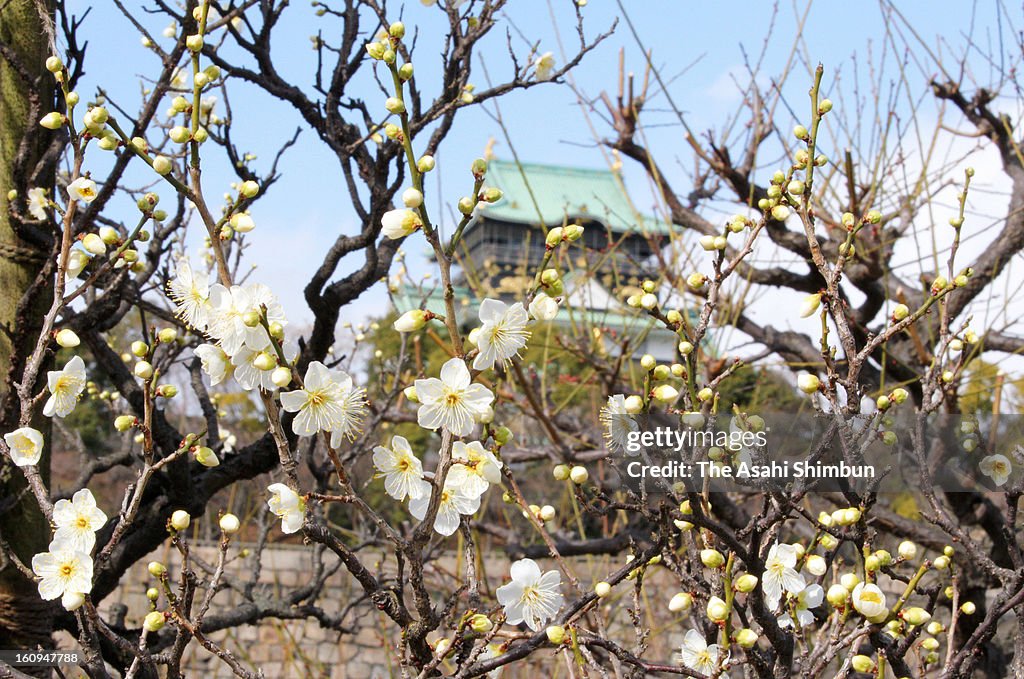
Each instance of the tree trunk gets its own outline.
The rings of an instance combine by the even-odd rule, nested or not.
[[[31,103],[34,95],[46,111],[53,109],[54,79],[45,69],[45,60],[49,53],[49,40],[35,0],[9,0],[0,6],[0,42],[13,56],[9,59],[0,54],[0,229],[0,370],[5,379],[0,380],[0,434],[17,428],[18,408],[9,400],[10,381],[20,370],[38,334],[41,318],[52,299],[51,287],[43,286],[24,315],[16,321],[18,307],[49,254],[19,238],[10,210],[9,192],[16,191],[24,198],[26,177],[40,157],[48,135],[35,135],[40,142],[18,161],[18,154],[27,131],[39,129]],[[0,560],[0,649],[28,649],[52,646],[51,635],[55,605],[39,599],[35,584],[10,563]],[[23,474],[5,459],[0,459],[0,535],[23,563],[30,564],[33,554],[46,549],[51,530],[27,488]],[[39,466],[44,478],[48,482],[48,449]],[[48,422],[35,423],[50,441]],[[52,190],[53,174],[42,185]],[[50,676],[49,671],[40,671],[38,676]]]

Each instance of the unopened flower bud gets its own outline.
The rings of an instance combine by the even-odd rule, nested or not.
[[[705,285],[708,279],[704,274],[694,272],[687,277],[687,283],[690,288],[699,289]]]
[[[404,205],[409,208],[416,208],[423,204],[423,194],[417,188],[407,188],[402,195],[402,200]]]
[[[487,162],[482,158],[475,158],[471,164],[471,172],[475,179],[479,181],[485,177],[487,170]]]
[[[237,533],[240,528],[240,522],[237,516],[230,513],[226,513],[219,519],[219,527],[224,534],[229,535]]]
[[[585,467],[579,466],[575,466],[571,468],[569,477],[575,485],[581,485],[589,479],[589,473]]]
[[[140,361],[135,364],[133,371],[136,377],[144,380],[148,380],[153,376],[154,370],[152,364],[147,361]]]
[[[754,590],[758,582],[758,578],[751,574],[745,573],[736,578],[733,584],[735,590],[744,593],[748,593]]]
[[[873,673],[875,668],[875,663],[869,656],[863,655],[855,655],[851,660],[851,666],[855,671],[863,673]]]
[[[116,417],[114,421],[114,427],[119,432],[124,432],[129,430],[134,425],[136,418],[130,415],[122,415]]]
[[[395,330],[401,333],[407,333],[416,331],[424,327],[428,320],[428,312],[421,309],[414,309],[404,313],[394,322],[393,326]]]
[[[168,133],[169,138],[176,143],[183,143],[189,140],[191,135],[187,127],[181,126],[174,126]]]
[[[167,399],[174,398],[178,393],[178,389],[173,385],[167,384],[158,386],[156,390],[156,395]]]
[[[170,524],[175,531],[184,531],[189,527],[191,520],[190,514],[184,510],[177,510],[172,513]]]
[[[746,649],[752,648],[758,642],[758,634],[751,629],[747,628],[743,628],[736,633],[735,640],[740,647]]]
[[[817,392],[820,386],[820,380],[816,375],[809,373],[803,373],[798,376],[797,385],[801,391],[807,394],[813,394]]]
[[[74,331],[68,328],[64,328],[57,332],[55,338],[58,345],[65,348],[72,348],[78,346],[80,343],[80,339]]]
[[[106,245],[98,235],[93,233],[87,233],[82,240],[82,247],[88,252],[93,255],[102,255],[106,253]]]
[[[147,632],[157,632],[165,626],[166,619],[163,613],[159,611],[152,611],[145,616],[143,627]]]
[[[61,599],[62,607],[69,612],[73,612],[81,608],[85,601],[85,597],[83,593],[80,593],[66,590]]]
[[[552,474],[555,480],[563,481],[569,478],[570,474],[570,468],[564,464],[560,464],[555,466],[552,470]]]
[[[493,623],[485,614],[474,614],[469,621],[469,627],[475,632],[479,634],[485,634],[493,628]]]
[[[806,296],[800,306],[800,316],[803,318],[808,318],[816,312],[820,306],[821,298],[821,293]]]
[[[388,97],[385,102],[385,107],[387,111],[393,114],[399,114],[404,113],[406,109],[403,101],[396,97]]]
[[[630,414],[637,414],[643,411],[643,399],[637,395],[631,395],[626,398],[624,403],[626,412]]]
[[[566,633],[564,627],[556,625],[548,626],[545,631],[549,642],[556,645],[560,645],[565,641]]]
[[[63,115],[57,112],[50,112],[43,116],[40,120],[39,124],[46,129],[55,130],[63,126],[64,122],[64,118]]]
[[[219,460],[218,458],[212,449],[206,446],[200,446],[194,452],[195,460],[200,464],[207,467],[215,467],[219,465]]]
[[[668,605],[669,610],[674,613],[685,612],[691,608],[693,601],[692,595],[687,592],[679,592],[673,596]]]
[[[291,371],[288,367],[280,366],[275,368],[271,374],[271,381],[275,386],[283,388],[287,386],[291,383],[292,377]]]
[[[725,564],[725,558],[723,554],[717,550],[713,549],[703,549],[700,553],[701,562],[708,568],[717,568]]]
[[[153,169],[158,174],[163,176],[169,174],[172,169],[172,161],[167,156],[159,155],[153,159]]]
[[[158,334],[158,338],[161,343],[167,344],[175,342],[177,338],[177,330],[173,328],[162,328]]]
[[[707,617],[713,622],[724,622],[728,616],[729,612],[729,607],[721,598],[714,596],[709,599],[706,609]]]
[[[836,584],[830,587],[827,592],[826,597],[830,604],[836,607],[845,606],[848,600],[850,594],[848,589],[842,585]]]
[[[552,248],[556,247],[561,243],[563,236],[563,231],[561,227],[553,227],[548,232],[545,239],[545,243],[548,248]]]
[[[931,619],[931,615],[924,609],[919,607],[913,607],[902,610],[902,618],[911,625],[919,626],[926,623]]]
[[[427,173],[434,169],[435,165],[435,160],[433,156],[429,155],[423,155],[417,162],[417,169],[422,173]]]
[[[597,583],[594,588],[595,593],[599,598],[603,598],[609,595],[611,591],[611,585],[607,582],[602,581]]]
[[[678,390],[667,384],[661,384],[652,391],[653,398],[663,403],[667,403],[675,401],[679,394]]]
[[[167,570],[166,566],[160,562],[156,561],[152,561],[147,564],[147,569],[151,576],[159,578],[166,574]]]
[[[977,609],[976,605],[972,602],[969,601],[964,603],[960,607],[960,611],[965,615],[973,615]]]

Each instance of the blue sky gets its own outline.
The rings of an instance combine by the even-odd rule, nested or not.
[[[764,48],[763,85],[783,70],[793,46],[826,66],[826,81],[839,68],[851,79],[851,56],[857,52],[861,78],[867,73],[869,52],[877,61],[885,38],[883,12],[876,3],[820,1],[810,8],[800,29],[806,6],[782,5],[774,19],[771,2],[671,2],[663,0],[623,0],[645,48],[650,49],[674,100],[695,132],[720,127],[740,102],[734,76],[744,77],[744,58],[755,60]],[[259,266],[254,278],[273,286],[285,303],[290,318],[300,323],[309,318],[300,291],[309,267],[337,234],[358,231],[335,161],[308,130],[279,165],[284,178],[253,211],[258,227],[251,235],[250,262]],[[513,144],[521,160],[595,167],[607,166],[571,89],[550,83],[502,99],[499,106]],[[139,37],[111,3],[72,0],[69,5],[94,8],[82,31],[89,40],[88,73],[79,90],[85,100],[101,85],[133,111],[139,96],[140,76],[157,73],[157,59],[139,44]],[[449,215],[456,200],[468,189],[468,166],[492,137],[497,137],[496,156],[510,158],[510,147],[491,118],[478,109],[466,109],[438,155],[439,170],[431,180],[433,214]],[[625,48],[627,68],[642,73],[645,59],[614,0],[591,0],[583,9],[589,36],[604,31],[619,17],[618,30],[578,66],[573,82],[591,98],[605,90],[615,95],[619,48]],[[228,79],[235,120],[233,136],[241,148],[259,155],[254,167],[265,171],[276,149],[302,122],[288,106]],[[274,44],[280,70],[303,85],[309,83],[315,59],[308,37],[321,28],[328,37],[338,26],[317,18],[308,3],[296,2],[287,11]],[[570,3],[523,0],[511,2],[506,16],[517,29],[561,61],[556,29],[570,51],[575,39]],[[678,189],[688,191],[693,160],[663,96],[652,97],[645,115],[651,145],[657,149],[663,166]],[[943,50],[939,36],[958,46],[971,23],[971,2],[906,3],[902,10],[915,31],[937,50]],[[438,10],[407,1],[402,13],[408,28],[420,30],[416,73],[424,90],[435,80],[443,28]],[[495,81],[510,71],[502,29],[492,35],[479,56]],[[804,111],[810,77],[800,63],[783,88],[788,100]],[[626,179],[638,208],[649,213],[655,206],[643,176],[627,161]],[[345,315],[354,320],[380,308],[383,291],[378,285]],[[208,196],[216,196],[228,189],[214,165],[204,175]],[[995,21],[994,9],[983,9],[975,19],[975,33],[983,38]],[[381,110],[383,102],[364,72],[361,86],[368,102]],[[406,246],[414,272],[425,245],[415,237]],[[140,14],[157,37],[166,24]],[[472,81],[482,88],[487,83],[479,62]],[[520,55],[529,49],[523,39],[513,39]],[[610,134],[607,125],[594,118],[599,134]],[[793,124],[784,111],[783,130]],[[396,17],[401,3],[391,2]]]

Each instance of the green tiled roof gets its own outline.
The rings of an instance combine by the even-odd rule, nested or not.
[[[501,189],[505,194],[501,200],[484,208],[481,213],[483,217],[514,222],[535,224],[541,221],[548,227],[561,225],[567,219],[571,222],[578,218],[599,221],[616,233],[632,231],[653,235],[666,235],[671,226],[638,213],[626,194],[620,177],[610,170],[577,168],[551,165],[492,160],[488,164],[486,185]]]

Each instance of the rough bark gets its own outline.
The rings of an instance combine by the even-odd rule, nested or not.
[[[4,49],[0,57],[0,226],[0,369],[6,378],[0,385],[0,397],[5,399],[11,380],[32,348],[19,345],[18,337],[31,337],[33,333],[20,332],[27,325],[38,325],[48,303],[45,286],[19,316],[20,302],[36,278],[46,254],[19,236],[18,220],[13,215],[8,193],[14,189],[23,197],[27,188],[25,177],[41,156],[45,135],[33,135],[39,144],[26,143],[40,106],[51,107],[53,102],[53,79],[45,69],[49,43],[37,3],[33,0],[11,0],[0,9],[0,44]],[[11,563],[0,564],[0,648],[20,648],[49,647],[54,607],[36,596],[34,584]],[[46,548],[50,531],[19,470],[0,459],[0,534],[23,563],[30,563],[33,554]],[[0,424],[4,433],[17,427],[17,409],[5,404]],[[43,423],[34,423],[50,439]]]

